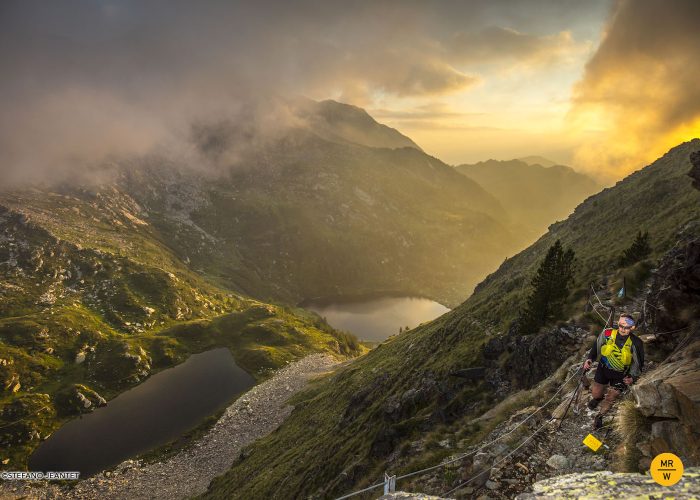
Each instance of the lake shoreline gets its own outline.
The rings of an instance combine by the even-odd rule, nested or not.
[[[334,304],[339,302],[346,303],[362,302],[370,300],[385,298],[404,298],[427,299],[432,301],[450,310],[455,306],[450,306],[440,299],[425,293],[401,290],[388,290],[380,291],[371,291],[359,293],[349,293],[345,294],[341,293],[314,297],[307,297],[296,304],[296,307],[307,309],[309,305],[327,305]]]
[[[83,480],[100,471],[113,468],[124,460],[137,456],[164,445],[192,429],[209,416],[218,413],[230,405],[233,400],[251,389],[255,384],[254,378],[237,365],[229,349],[222,347],[191,355],[182,363],[152,375],[141,383],[110,400],[108,404],[63,425],[37,447],[28,460],[28,469],[36,471],[79,471]]]
[[[40,482],[14,482],[4,481],[0,486],[0,498],[77,498],[81,499],[100,498],[187,498],[204,493],[213,478],[226,472],[245,446],[275,430],[294,409],[287,402],[290,396],[302,389],[310,379],[334,368],[340,363],[328,354],[313,354],[280,369],[269,379],[253,387],[229,406],[216,424],[199,439],[173,456],[159,462],[145,464],[141,461],[127,460],[112,470],[103,472],[70,486],[62,486]]]

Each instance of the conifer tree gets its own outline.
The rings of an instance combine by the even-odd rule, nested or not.
[[[547,253],[531,283],[533,289],[527,300],[526,308],[521,315],[521,332],[526,333],[534,333],[547,322],[560,316],[569,292],[574,269],[575,253],[571,248],[565,251],[559,239],[549,249]]]
[[[621,267],[625,267],[640,261],[644,259],[650,255],[652,250],[649,241],[649,235],[648,231],[642,232],[640,230],[631,246],[625,250],[619,260],[619,264]]]

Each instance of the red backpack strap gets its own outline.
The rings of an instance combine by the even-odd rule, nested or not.
[[[612,333],[613,329],[611,328],[607,328],[609,329],[605,329],[604,332],[605,337],[610,337]]]

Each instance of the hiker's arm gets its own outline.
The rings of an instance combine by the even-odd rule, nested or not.
[[[632,356],[632,362],[630,366],[629,373],[633,380],[634,383],[641,375],[644,363],[644,352],[643,343],[636,337],[633,343]]]
[[[605,333],[601,333],[594,341],[592,346],[589,352],[587,359],[590,359],[592,362],[597,360],[598,356],[598,345],[600,341],[600,337]]]
[[[594,341],[592,346],[588,354],[587,358],[584,362],[583,366],[584,372],[590,369],[592,363],[596,361],[598,356],[598,348],[599,338],[596,338]]]

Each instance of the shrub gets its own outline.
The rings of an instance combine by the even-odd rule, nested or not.
[[[626,267],[646,258],[651,254],[652,249],[649,242],[649,235],[648,231],[642,232],[640,230],[630,247],[625,250],[623,254],[619,259],[619,265],[622,267]]]
[[[575,254],[571,249],[565,250],[558,239],[549,249],[536,274],[531,283],[533,290],[528,298],[525,310],[522,314],[522,333],[534,333],[547,322],[560,316],[569,293],[574,268]]]

